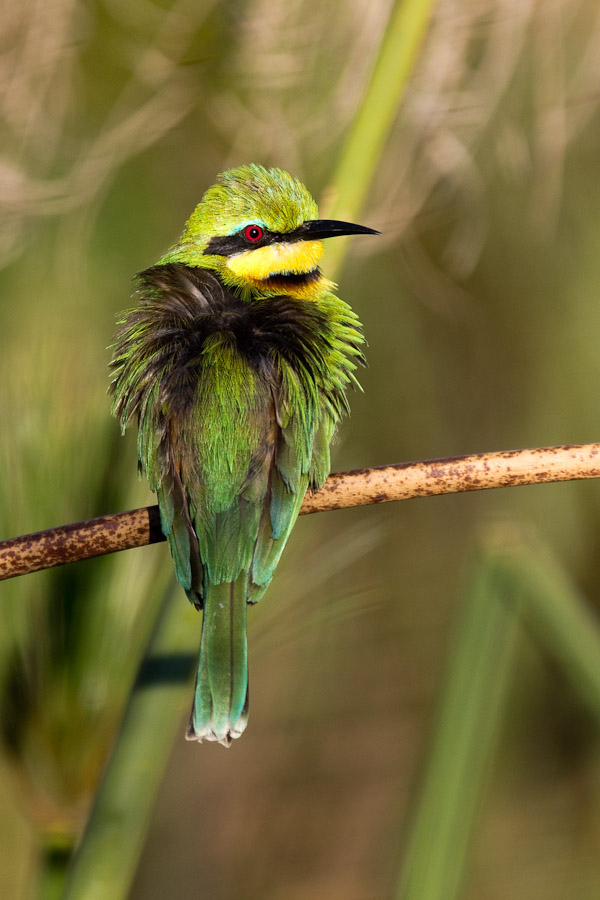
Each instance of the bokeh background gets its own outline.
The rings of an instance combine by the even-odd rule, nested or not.
[[[184,221],[218,171],[251,160],[288,169],[303,180],[327,212],[336,197],[332,177],[359,108],[394,5],[390,0],[287,0],[126,0],[3,2],[0,30],[0,410],[1,420],[0,535],[7,537],[154,502],[136,475],[134,436],[120,437],[106,396],[108,352],[116,314],[128,305],[131,274],[153,263],[178,235]],[[366,326],[369,364],[334,452],[335,470],[490,450],[597,440],[600,373],[600,11],[592,0],[441,0],[359,219],[383,236],[352,241],[338,284]],[[250,616],[252,710],[248,732],[230,749],[185,743],[183,713],[131,896],[262,900],[371,900],[393,896],[471,558],[491,522],[524,525],[540,537],[596,609],[600,598],[600,485],[583,482],[434,498],[306,517],[299,522],[268,596]],[[0,591],[0,896],[26,900],[37,896],[48,856],[69,848],[84,822],[158,604],[173,582],[164,544],[5,582]],[[523,632],[472,855],[465,898],[526,900],[598,897],[600,887],[600,761],[598,726],[536,637]]]

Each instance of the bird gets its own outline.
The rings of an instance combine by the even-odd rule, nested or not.
[[[162,530],[168,543],[178,581],[194,606],[203,612],[197,675],[187,739],[229,745],[245,731],[248,716],[247,606],[260,601],[271,580],[308,489],[320,489],[330,471],[330,445],[339,420],[349,411],[346,389],[358,386],[355,370],[364,363],[362,326],[352,308],[336,295],[336,285],[323,276],[319,267],[324,239],[336,236],[380,233],[371,228],[335,220],[319,219],[317,205],[305,186],[288,172],[252,163],[222,172],[192,213],[179,240],[155,264],[134,276],[134,297],[138,304],[120,315],[112,349],[111,372],[112,410],[123,431],[136,422],[138,467],[157,496]]]

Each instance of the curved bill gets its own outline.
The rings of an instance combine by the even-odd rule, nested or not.
[[[303,223],[298,230],[298,237],[302,240],[318,240],[336,236],[360,234],[379,234],[380,232],[368,227],[335,220],[311,220]]]

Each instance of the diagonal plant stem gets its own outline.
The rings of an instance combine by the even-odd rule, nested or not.
[[[330,475],[321,491],[307,493],[300,514],[436,495],[494,488],[600,477],[600,443],[497,452],[386,466]],[[101,517],[0,542],[0,581],[35,571],[164,540],[157,507],[153,506]]]
[[[519,534],[519,541],[512,542],[511,566],[524,588],[522,610],[524,622],[533,637],[556,661],[600,726],[600,620],[597,613],[580,593],[548,548],[532,536]]]
[[[470,848],[501,723],[515,655],[518,620],[510,606],[522,591],[518,578],[505,569],[503,554],[497,554],[493,541],[485,543],[477,555],[467,587],[465,599],[438,705],[436,726],[433,734],[419,798],[412,817],[396,900],[458,900],[462,897]]]
[[[393,6],[371,77],[331,181],[334,200],[330,212],[332,218],[354,221],[360,214],[377,168],[385,145],[422,47],[435,5],[435,0],[399,0]],[[340,270],[348,249],[348,240],[340,240],[327,248],[328,270],[335,274]]]
[[[540,541],[515,525],[498,525],[487,531],[476,560],[438,708],[437,723],[419,797],[410,827],[397,900],[458,900],[463,896],[470,852],[501,724],[515,653],[518,625],[525,624],[538,644],[558,661],[565,676],[600,725],[600,622],[571,583],[568,576]]]
[[[180,719],[184,702],[189,702],[188,687],[200,637],[200,619],[192,606],[181,601],[180,588],[167,592],[161,613],[130,699],[113,753],[101,784],[63,895],[63,900],[127,900],[177,723]]]

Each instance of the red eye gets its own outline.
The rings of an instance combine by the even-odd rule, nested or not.
[[[258,242],[262,238],[264,233],[262,228],[256,224],[252,224],[247,226],[244,230],[244,234],[245,238],[251,242]]]

